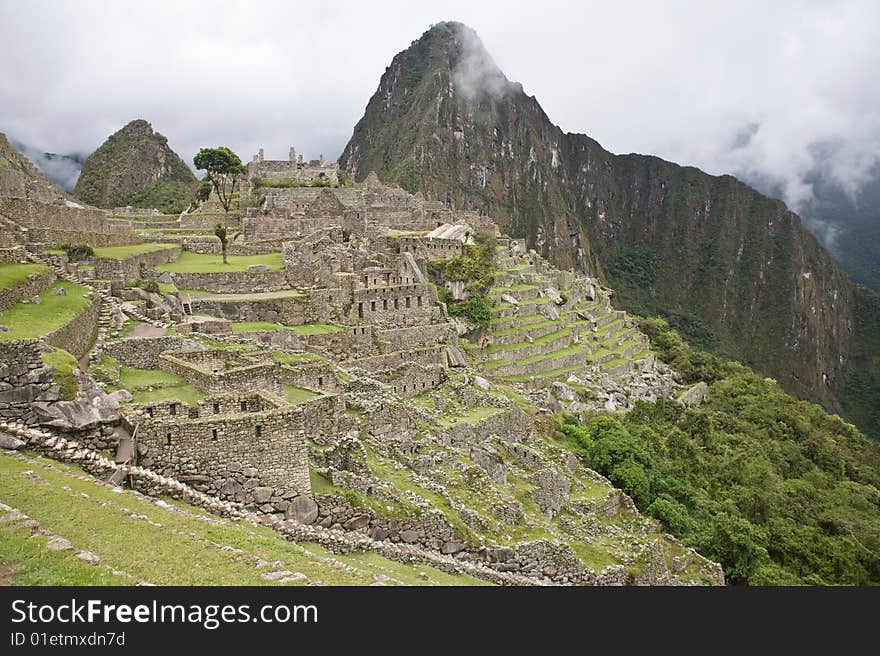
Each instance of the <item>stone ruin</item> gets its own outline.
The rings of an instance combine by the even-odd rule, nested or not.
[[[297,155],[295,148],[291,146],[289,150],[289,156],[287,160],[265,160],[264,149],[260,148],[258,152],[247,165],[247,178],[250,182],[257,178],[266,181],[281,180],[305,184],[312,184],[318,181],[324,181],[334,186],[338,186],[339,182],[338,174],[339,168],[338,163],[326,161],[323,154],[316,160],[305,161],[302,154]]]

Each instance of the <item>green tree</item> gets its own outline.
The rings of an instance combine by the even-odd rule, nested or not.
[[[218,238],[220,240],[223,263],[227,265],[227,256],[228,234],[227,228],[224,224],[218,223],[214,229],[214,233]]]
[[[246,170],[238,156],[230,148],[221,146],[216,148],[202,148],[194,158],[194,163],[198,170],[206,170],[206,176],[211,183],[225,211],[228,212],[232,196],[235,190],[236,183],[240,176],[244,174]]]

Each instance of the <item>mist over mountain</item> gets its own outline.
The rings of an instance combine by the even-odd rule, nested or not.
[[[72,193],[80,174],[86,155],[82,153],[72,153],[62,154],[42,151],[12,139],[11,142],[16,149],[23,154],[50,180],[55,183],[67,192]]]

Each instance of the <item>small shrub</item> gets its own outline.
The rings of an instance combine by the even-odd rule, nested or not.
[[[159,283],[155,280],[149,280],[139,279],[134,285],[150,293],[159,293],[160,291]]]
[[[81,261],[94,256],[94,250],[89,244],[81,243],[69,244],[65,243],[59,247],[67,254],[68,260],[72,262]]]
[[[342,495],[351,506],[356,507],[361,506],[361,500],[357,492],[353,490],[345,490]]]
[[[476,294],[463,301],[455,301],[448,305],[448,311],[450,315],[464,318],[472,323],[483,327],[488,326],[491,317],[490,304],[487,298],[483,295]]]

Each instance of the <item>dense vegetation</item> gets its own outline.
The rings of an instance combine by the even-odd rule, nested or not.
[[[746,367],[691,349],[663,320],[644,321],[644,327],[662,358],[672,363],[688,382],[702,379],[709,383],[707,402],[691,409],[669,400],[640,404],[624,417],[596,416],[584,425],[568,415],[559,421],[559,434],[595,468],[628,493],[643,511],[661,521],[672,533],[703,554],[722,563],[730,583],[755,585],[818,584],[880,584],[880,451],[874,443],[838,417],[826,414],[820,406],[793,398],[771,379],[763,378]]]
[[[164,214],[178,214],[190,208],[196,199],[197,184],[174,180],[157,180],[144,187],[132,190],[126,198],[124,205],[140,208],[157,209]]]
[[[467,246],[466,254],[447,259],[429,261],[428,266],[429,272],[435,281],[464,282],[464,288],[467,298],[460,300],[454,300],[448,290],[441,285],[437,286],[440,301],[446,303],[448,312],[452,316],[461,317],[478,326],[485,326],[489,324],[491,304],[487,294],[494,281],[496,267],[495,263],[496,243],[494,233],[476,233],[474,237],[474,243]]]
[[[68,243],[60,244],[60,249],[65,252],[70,262],[75,262],[84,260],[95,255],[94,249],[89,244],[79,243],[72,244]]]
[[[197,181],[193,173],[167,143],[167,138],[154,131],[146,120],[134,120],[112,135],[94,152],[85,161],[74,191],[75,197],[83,202],[100,207],[110,208],[130,205],[140,207],[155,208],[167,213],[176,213],[186,208],[193,196]]]

